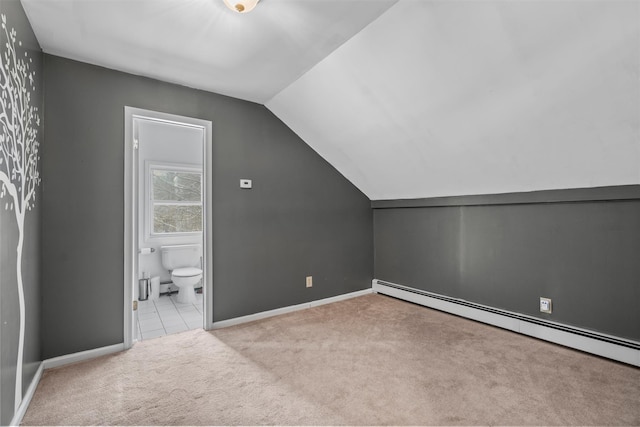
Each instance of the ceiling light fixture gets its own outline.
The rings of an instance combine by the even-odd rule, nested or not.
[[[235,12],[240,13],[247,13],[254,9],[257,4],[260,0],[223,0],[227,7]]]

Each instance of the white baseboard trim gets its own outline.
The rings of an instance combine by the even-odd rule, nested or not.
[[[36,390],[42,375],[44,368],[43,364],[45,363],[41,362],[27,390],[17,411],[14,415],[10,423],[10,426],[19,426],[28,408]]]
[[[319,306],[336,302],[373,293],[373,289],[369,288],[362,290],[310,302],[271,310],[221,321],[215,322],[213,324],[213,329],[218,329],[250,322],[287,313],[293,312]]]
[[[11,426],[19,426],[28,408],[42,376],[44,370],[47,369],[58,367],[91,359],[105,355],[119,352],[124,350],[124,343],[109,346],[80,352],[47,359],[41,362],[33,378],[17,411],[14,415],[10,423]]]
[[[371,284],[374,292],[394,297],[428,307],[492,325],[537,338],[632,365],[640,367],[640,343],[573,327],[574,332],[558,329],[557,327],[568,329],[566,325],[559,324],[552,322],[546,322],[549,326],[540,324],[541,320],[532,317],[500,310],[503,314],[490,307],[474,304],[477,308],[469,306],[467,302],[460,300],[461,303],[456,303],[455,299],[432,294],[416,289],[374,279]],[[613,342],[581,335],[580,333],[600,336],[604,339],[609,339],[621,342],[628,342],[630,346],[620,345]]]
[[[62,366],[87,360],[102,356],[119,352],[125,350],[124,343],[108,346],[70,354],[47,359],[43,361],[44,369],[48,369]]]

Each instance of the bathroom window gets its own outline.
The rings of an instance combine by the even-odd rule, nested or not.
[[[193,233],[200,233],[202,229],[202,171],[195,169],[154,165],[149,167],[149,193],[150,235],[155,236],[162,236]]]

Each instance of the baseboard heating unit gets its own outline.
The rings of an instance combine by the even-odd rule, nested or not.
[[[374,292],[386,295],[421,305],[509,330],[593,354],[640,367],[640,343],[613,336],[516,313],[437,294],[381,280],[373,279],[372,288]]]

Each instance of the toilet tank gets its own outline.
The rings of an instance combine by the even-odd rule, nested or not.
[[[201,256],[202,254],[201,245],[197,244],[193,244],[189,245],[178,245],[162,246],[160,248],[163,267],[169,270],[173,270],[177,268],[192,267],[201,267]]]

